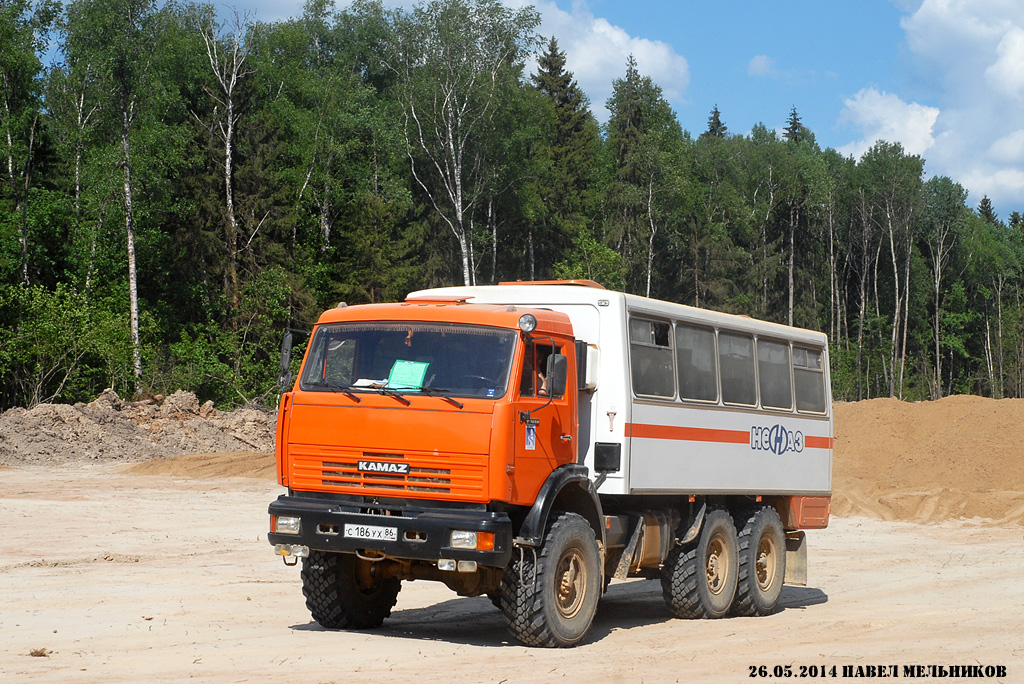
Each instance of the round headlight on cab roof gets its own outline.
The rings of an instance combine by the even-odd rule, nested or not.
[[[522,331],[526,333],[530,333],[537,328],[537,318],[532,314],[525,314],[519,318],[519,326]]]

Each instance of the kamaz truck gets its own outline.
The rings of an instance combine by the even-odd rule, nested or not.
[[[600,598],[611,580],[638,577],[659,580],[670,612],[681,619],[765,615],[776,611],[783,583],[806,584],[806,530],[827,527],[831,498],[832,418],[827,339],[822,333],[607,290],[590,281],[553,281],[413,291],[403,303],[341,306],[322,313],[310,337],[294,386],[281,397],[276,434],[277,478],[286,491],[270,504],[270,542],[287,565],[301,561],[302,590],[312,618],[327,629],[377,628],[391,613],[404,580],[439,580],[461,596],[488,596],[501,611],[511,635],[524,645],[570,647],[586,638]]]

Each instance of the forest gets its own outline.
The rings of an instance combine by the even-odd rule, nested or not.
[[[280,338],[287,327],[308,330],[322,310],[336,305],[399,300],[417,287],[587,277],[612,289],[824,331],[829,335],[835,400],[888,396],[917,401],[965,392],[1000,398],[1024,396],[1024,252],[1019,211],[1000,221],[987,197],[975,208],[956,179],[926,174],[925,160],[881,139],[858,160],[819,146],[797,110],[764,113],[765,122],[744,133],[730,130],[715,104],[704,131],[684,131],[661,90],[631,57],[614,83],[605,125],[596,120],[554,36],[539,36],[540,15],[531,7],[512,9],[494,0],[432,0],[403,11],[360,0],[339,11],[330,0],[308,0],[301,17],[266,24],[234,12],[219,18],[213,5],[153,0],[0,0],[0,408],[89,400],[110,386],[122,396],[146,397],[185,388],[221,406],[276,404]]]

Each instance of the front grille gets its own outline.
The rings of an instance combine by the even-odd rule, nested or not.
[[[332,487],[358,487],[393,490],[444,493],[451,493],[451,468],[427,468],[411,466],[408,474],[397,474],[359,471],[357,462],[323,461],[321,485]],[[384,454],[366,454],[367,457],[378,459]]]
[[[296,490],[342,492],[360,495],[398,496],[404,493],[417,495],[421,497],[467,501],[486,501],[487,455],[406,452],[402,454],[392,454],[346,450],[333,447],[300,445],[292,444],[289,449],[289,486]],[[408,474],[360,471],[358,465],[361,460],[382,463],[400,463],[409,465]]]

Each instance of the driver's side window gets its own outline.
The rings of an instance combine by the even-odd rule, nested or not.
[[[549,344],[538,344],[531,340],[526,345],[522,376],[520,382],[520,397],[548,397],[546,383],[547,358],[553,353],[559,353],[560,349]]]

